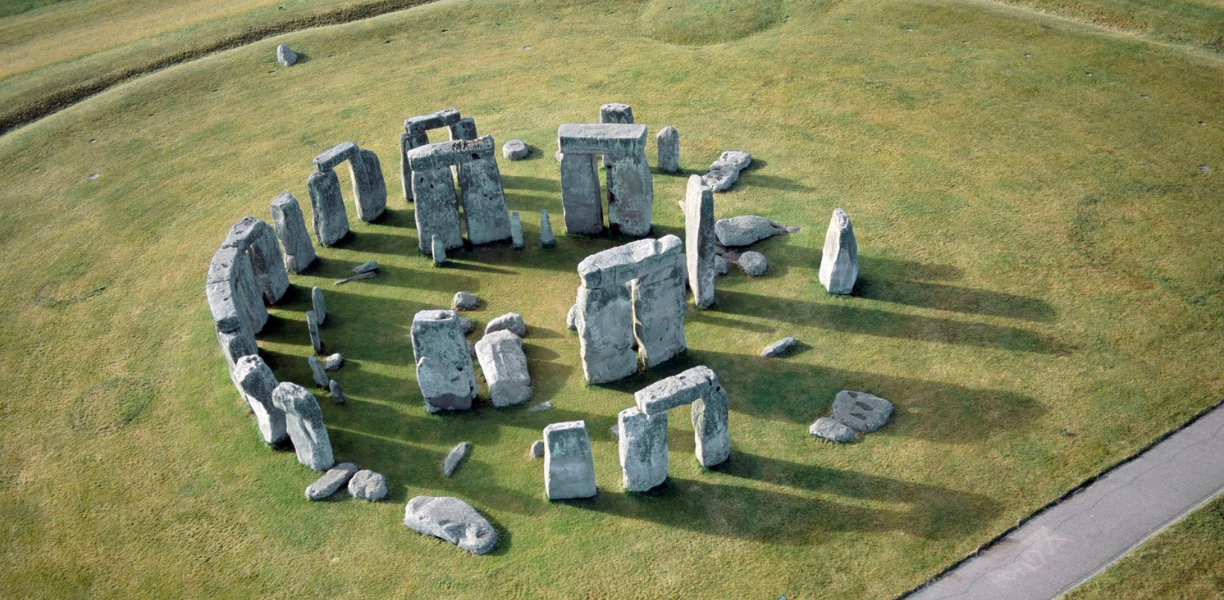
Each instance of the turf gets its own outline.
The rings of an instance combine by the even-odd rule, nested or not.
[[[755,24],[735,39],[663,41],[650,3],[446,1],[365,21],[282,36],[144,77],[0,138],[0,278],[0,359],[10,391],[0,402],[0,451],[3,455],[0,589],[15,597],[315,596],[466,597],[892,597],[931,576],[1074,485],[1138,449],[1224,395],[1220,370],[1222,217],[1219,61],[1129,36],[1104,35],[1055,19],[976,2],[854,2],[809,4],[737,4]],[[340,248],[322,250],[318,271],[299,277],[260,341],[280,378],[307,383],[304,311],[310,286],[324,285],[330,315],[323,342],[350,361],[337,375],[351,403],[322,407],[339,457],[387,474],[393,491],[385,503],[305,502],[301,492],[314,477],[287,453],[263,447],[224,370],[201,289],[206,264],[231,223],[248,214],[266,218],[269,200],[286,188],[304,201],[311,156],[348,139],[379,153],[391,190],[398,189],[396,149],[402,118],[454,105],[500,142],[518,136],[534,147],[531,160],[500,163],[508,197],[534,242],[540,208],[561,222],[554,143],[558,123],[592,121],[601,102],[630,102],[640,123],[681,131],[683,175],[656,175],[655,233],[681,233],[683,180],[729,148],[749,150],[757,159],[733,191],[716,197],[717,216],[759,213],[803,230],[759,245],[772,267],[760,280],[734,273],[718,282],[716,309],[687,313],[688,356],[640,378],[604,388],[583,385],[575,338],[563,328],[581,258],[617,241],[562,236],[556,250],[494,248],[454,253],[451,268],[436,269],[416,253],[412,206],[394,198],[386,220],[354,226],[354,238]],[[412,369],[407,329],[414,311],[445,305],[462,288],[484,298],[477,325],[509,310],[524,314],[537,400],[556,403],[550,412],[481,408],[463,415],[425,415]],[[697,363],[713,368],[731,395],[732,460],[720,470],[702,471],[692,458],[692,431],[682,413],[670,425],[671,481],[645,497],[622,494],[611,424],[637,388]],[[525,454],[546,423],[585,418],[592,432],[600,493],[593,501],[550,504],[542,498],[541,466]],[[479,558],[412,533],[400,524],[404,501],[417,494],[459,495],[488,516],[504,539],[495,555]],[[839,389],[862,389],[894,400],[895,421],[857,445],[831,446],[805,433]],[[829,297],[817,283],[818,256],[831,210],[848,210],[859,237],[863,283],[854,297]],[[330,282],[370,257],[385,265],[381,277],[336,288]],[[474,453],[449,481],[438,473],[444,452],[466,439]],[[789,334],[804,346],[783,361],[759,359],[759,348]],[[275,66],[273,47],[291,43],[306,59],[290,70]],[[687,3],[693,31],[726,21]]]

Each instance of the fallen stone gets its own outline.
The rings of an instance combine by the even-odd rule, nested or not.
[[[265,443],[276,444],[283,442],[287,438],[284,413],[273,404],[272,394],[278,383],[274,374],[262,358],[255,354],[238,358],[231,376],[239,392],[255,415],[258,429]]]
[[[509,160],[516,161],[524,159],[530,154],[530,149],[521,139],[514,139],[505,143],[502,148],[503,157]]]
[[[509,330],[500,330],[486,334],[475,346],[476,355],[488,386],[491,400],[495,407],[500,408],[522,404],[529,399],[533,391],[526,357],[523,351],[521,337]]]
[[[353,272],[359,274],[372,272],[379,269],[379,264],[377,260],[371,260],[351,268]]]
[[[317,358],[313,356],[309,356],[307,359],[312,375],[313,380],[316,385],[321,388],[329,388],[329,379],[325,371],[323,366]]]
[[[656,138],[658,153],[658,167],[661,172],[670,173],[675,173],[679,167],[678,163],[680,153],[678,132],[674,127],[666,126],[657,134]]]
[[[447,478],[451,477],[460,463],[468,454],[471,448],[471,444],[465,441],[458,444],[451,450],[445,458],[442,467],[442,473]]]
[[[317,286],[312,288],[311,295],[313,312],[315,313],[316,322],[319,326],[325,323],[327,314],[325,301],[321,289]]]
[[[767,346],[761,351],[760,356],[770,358],[779,356],[787,351],[797,344],[797,340],[793,337],[786,337]]]
[[[325,358],[324,364],[325,371],[335,371],[340,369],[343,364],[343,356],[339,353],[334,353]]]
[[[280,44],[276,48],[277,60],[282,66],[289,67],[294,65],[298,59],[297,55],[288,45]]]
[[[328,385],[332,400],[335,405],[342,405],[346,404],[346,397],[343,395],[340,384],[335,380],[331,380]]]
[[[557,500],[594,497],[597,493],[595,481],[594,467],[589,436],[583,420],[550,424],[544,429],[545,451],[544,461],[545,487],[546,497],[550,500]]]
[[[720,156],[711,166],[707,174],[702,177],[705,182],[714,192],[722,192],[727,190],[738,180],[740,172],[751,164],[751,155],[741,151],[725,151]]]
[[[347,484],[352,477],[358,470],[357,466],[352,463],[340,463],[327,471],[324,475],[308,486],[305,490],[305,495],[308,500],[315,501],[323,500],[330,497]]]
[[[527,328],[521,315],[517,313],[511,312],[500,316],[490,321],[486,326],[485,333],[487,335],[500,330],[507,330],[513,333],[519,337],[525,337],[527,333]]]
[[[455,310],[465,311],[469,311],[477,309],[480,301],[478,297],[466,291],[462,291],[455,294],[453,299],[452,306]]]
[[[768,262],[765,256],[759,252],[751,251],[742,253],[737,263],[743,272],[752,277],[757,277],[762,275],[768,270]]]
[[[719,243],[727,247],[747,246],[757,242],[789,231],[786,227],[767,218],[754,215],[743,215],[721,220],[715,223],[715,234]]]
[[[874,432],[887,423],[894,410],[893,404],[887,400],[864,392],[842,390],[836,395],[833,405],[833,418],[839,422],[859,432],[866,433]]]
[[[850,219],[844,210],[837,208],[833,213],[826,235],[819,271],[819,280],[829,293],[840,294],[851,294],[857,279],[858,269],[857,244]]]
[[[530,448],[529,453],[532,459],[538,459],[544,457],[544,450],[545,446],[543,440],[537,440],[532,444]]]
[[[315,397],[299,385],[288,382],[281,382],[273,392],[273,401],[276,407],[285,412],[286,428],[294,447],[297,460],[302,464],[316,471],[323,471],[331,468],[335,463],[327,430],[323,423],[322,414]]]
[[[404,522],[407,527],[419,533],[436,537],[478,555],[486,554],[494,550],[498,542],[498,537],[496,532],[487,520],[468,504],[454,497],[417,496],[411,499],[406,506]]]
[[[431,237],[431,255],[434,266],[437,267],[441,266],[447,263],[448,261],[444,244],[440,241],[439,237],[435,235]]]
[[[512,212],[510,216],[510,227],[512,244],[512,248],[519,250],[523,249],[525,246],[521,221],[520,216],[518,212]]]
[[[528,412],[537,412],[547,410],[553,408],[554,404],[550,401],[546,401],[528,408]]]
[[[317,319],[313,310],[306,311],[306,317],[308,330],[313,349],[316,354],[322,354],[323,350],[323,347],[319,333]]]
[[[386,479],[383,475],[369,470],[360,470],[353,475],[348,484],[348,490],[354,499],[376,502],[386,497],[388,493],[388,487]]]
[[[572,305],[567,313],[566,322],[567,329],[572,331],[576,331],[577,327],[576,321],[576,317],[578,310],[578,306],[576,305]]]
[[[541,247],[546,248],[551,248],[556,246],[556,239],[552,229],[550,218],[547,210],[541,210],[540,229],[540,235]]]
[[[854,442],[856,435],[855,430],[840,422],[835,419],[827,417],[822,417],[812,424],[809,429],[810,435],[816,436],[833,442],[842,443]]]
[[[333,285],[343,285],[350,282],[372,278],[378,275],[378,271],[371,271],[357,274],[344,279],[335,281]]]

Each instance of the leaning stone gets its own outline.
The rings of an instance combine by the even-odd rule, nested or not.
[[[776,357],[781,355],[796,345],[797,341],[794,337],[786,337],[767,346],[761,351],[760,356],[768,358]]]
[[[526,357],[523,351],[521,337],[508,330],[487,333],[475,346],[476,355],[489,388],[490,397],[494,406],[500,408],[522,404],[529,399],[533,391]]]
[[[323,246],[331,246],[349,234],[349,224],[339,186],[339,179],[333,170],[312,172],[308,178],[307,185],[312,207],[312,224],[317,241]]]
[[[469,410],[477,390],[474,374],[474,368],[468,345],[454,311],[442,310],[423,310],[415,314],[411,328],[411,337],[418,384],[423,395],[427,411],[433,413],[442,410]]]
[[[458,444],[451,450],[445,458],[442,467],[442,473],[447,478],[451,477],[460,463],[467,455],[471,448],[471,444],[465,441]]]
[[[311,310],[306,312],[306,317],[308,330],[313,349],[316,354],[320,354],[323,352],[323,348],[319,332],[317,319],[313,310]]]
[[[453,299],[452,306],[455,310],[465,311],[469,311],[477,309],[480,301],[478,297],[466,291],[461,291],[456,293]]]
[[[437,267],[441,266],[447,263],[448,261],[444,244],[440,241],[439,237],[435,235],[431,237],[431,255],[434,266]]]
[[[273,398],[274,405],[285,413],[287,430],[294,447],[296,456],[300,463],[317,471],[327,470],[335,464],[328,433],[323,423],[322,414],[315,397],[299,385],[288,382],[282,382],[274,389]]]
[[[826,417],[822,417],[812,424],[809,429],[809,434],[834,442],[841,443],[848,443],[854,441],[856,435],[854,430],[832,418]]]
[[[323,500],[330,497],[349,482],[352,477],[358,470],[357,466],[352,463],[340,463],[330,469],[321,477],[306,488],[305,495],[308,500],[314,501]]]
[[[515,139],[509,141],[504,144],[502,149],[503,157],[509,160],[516,161],[524,159],[529,155],[530,151],[529,147],[521,139]]]
[[[298,59],[297,55],[288,45],[280,44],[276,48],[277,60],[282,66],[289,67],[294,65]]]
[[[679,144],[679,136],[678,132],[674,127],[666,126],[657,134],[656,138],[658,153],[658,167],[660,171],[667,173],[675,173],[679,168],[678,164],[680,151]]]
[[[788,232],[786,227],[767,218],[754,215],[743,215],[721,220],[715,223],[715,234],[720,244],[727,247],[747,246],[771,237]]]
[[[709,308],[715,301],[714,281],[716,276],[714,205],[713,193],[698,175],[692,175],[688,180],[684,205],[685,209],[685,241],[687,280],[694,297],[695,305],[702,308]]]
[[[316,260],[316,254],[305,225],[304,217],[298,202],[292,195],[286,192],[279,195],[271,202],[271,214],[273,227],[282,249],[285,264],[287,269],[295,273],[302,273]]]
[[[544,455],[544,450],[545,446],[543,440],[536,440],[531,446],[529,452],[531,458],[536,459],[542,458]]]
[[[329,388],[329,379],[325,371],[323,366],[317,358],[313,356],[308,356],[307,360],[311,371],[313,380],[316,385],[321,388]]]
[[[494,550],[498,542],[498,537],[496,532],[487,520],[468,504],[456,498],[445,497],[418,496],[411,499],[406,506],[404,522],[407,527],[419,533],[436,537],[478,555],[486,554]]]
[[[842,390],[836,395],[833,405],[833,418],[839,422],[859,432],[868,433],[875,431],[887,423],[894,410],[893,404],[887,400],[864,392]]]
[[[509,330],[520,338],[526,336],[527,330],[525,323],[521,315],[517,313],[511,312],[500,316],[490,321],[486,326],[485,333],[487,335],[500,330]]]
[[[386,497],[388,493],[388,487],[386,479],[383,475],[369,470],[360,470],[353,475],[348,484],[349,493],[356,499],[376,502]]]
[[[550,218],[547,210],[541,210],[540,227],[540,235],[541,247],[546,248],[551,248],[556,246],[556,239],[552,229]]]
[[[353,159],[361,149],[356,144],[350,141],[346,141],[336,145],[320,154],[315,157],[313,161],[317,171],[322,172],[332,170],[337,166],[347,160]]]
[[[316,323],[322,325],[326,320],[326,306],[323,294],[320,288],[316,286],[312,288],[311,295],[313,312],[315,313]]]
[[[765,256],[759,252],[751,251],[742,253],[737,263],[743,272],[752,277],[757,277],[763,275],[767,270],[769,265]]]
[[[359,274],[371,272],[375,271],[379,269],[379,264],[377,260],[371,260],[351,268],[353,272]]]
[[[512,212],[510,216],[510,229],[511,233],[512,247],[517,250],[522,250],[525,246],[521,221],[520,216],[518,212]]]
[[[853,290],[857,277],[858,269],[857,245],[850,219],[844,210],[837,208],[834,212],[827,230],[819,271],[819,280],[829,293],[840,294],[850,294]]]
[[[232,378],[240,393],[254,414],[262,439],[269,444],[277,444],[285,440],[287,436],[284,413],[273,404],[272,394],[278,383],[274,374],[262,358],[257,355],[249,355],[238,358],[232,373]]]
[[[663,412],[651,416],[634,407],[620,411],[618,418],[618,447],[624,490],[632,492],[642,492],[647,491],[663,483],[667,478],[668,468],[667,413]]]
[[[331,380],[329,383],[329,390],[332,397],[332,400],[335,405],[342,405],[346,404],[346,398],[342,392],[340,385],[336,380]]]
[[[546,497],[550,500],[557,500],[594,497],[597,493],[590,441],[585,422],[581,420],[551,424],[544,429],[545,451],[544,464]]]
[[[546,401],[539,404],[533,406],[527,409],[528,412],[537,412],[547,410],[553,408],[554,404],[550,401]]]
[[[567,313],[566,322],[567,329],[575,332],[577,328],[576,319],[578,309],[578,305],[576,304],[571,306]]]

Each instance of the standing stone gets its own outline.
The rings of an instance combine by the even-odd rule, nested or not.
[[[387,196],[386,186],[379,159],[373,151],[366,149],[360,149],[349,161],[350,173],[358,218],[365,222],[371,222],[379,218],[385,213]]]
[[[822,417],[812,424],[809,429],[809,434],[831,441],[839,443],[848,443],[854,441],[856,433],[853,429],[842,423],[832,418],[826,417]]]
[[[518,211],[511,213],[510,220],[510,228],[512,244],[512,248],[518,250],[522,250],[525,246],[521,221]]]
[[[294,65],[297,60],[297,55],[288,45],[280,44],[276,48],[277,60],[282,66],[289,67]]]
[[[737,263],[743,272],[749,276],[756,277],[763,275],[768,270],[768,262],[765,256],[759,252],[751,251],[747,251],[742,253]]]
[[[348,491],[353,498],[375,502],[386,497],[388,492],[388,487],[386,479],[383,475],[369,470],[360,470],[353,475],[348,484]]]
[[[311,371],[313,381],[318,387],[326,389],[329,387],[329,379],[323,366],[317,358],[313,356],[308,356],[307,359],[309,367]]]
[[[494,550],[498,542],[497,533],[487,520],[468,504],[456,498],[446,497],[416,496],[406,504],[404,522],[407,527],[419,533],[436,537],[475,554],[482,555]]]
[[[857,244],[849,216],[843,209],[837,208],[833,213],[826,235],[819,272],[819,280],[828,292],[836,294],[850,294],[853,290],[858,274]]]
[[[221,248],[231,248],[247,255],[263,303],[272,304],[280,300],[289,287],[289,281],[282,253],[273,228],[261,220],[249,216],[243,218],[232,226]]]
[[[287,192],[277,196],[271,203],[271,214],[273,227],[282,248],[284,262],[287,269],[295,273],[302,273],[315,261],[316,254],[305,225],[303,213],[297,200]]]
[[[541,247],[546,248],[551,248],[556,246],[556,239],[552,229],[550,218],[547,210],[541,210],[540,227],[540,235]]]
[[[543,440],[537,440],[530,446],[529,453],[532,459],[536,459],[543,458],[545,450],[545,445]]]
[[[287,431],[294,446],[297,459],[302,464],[317,471],[327,470],[335,464],[328,433],[323,423],[322,414],[315,397],[299,385],[288,382],[282,382],[274,389],[273,398],[274,405],[285,413]]]
[[[312,345],[315,353],[318,354],[323,354],[323,348],[319,332],[317,318],[313,310],[311,310],[306,312],[306,317],[308,329]]]
[[[563,209],[563,218],[567,233],[590,235],[602,233],[604,221],[601,194],[595,156],[590,154],[563,154],[560,163],[560,172]]]
[[[433,235],[431,238],[431,255],[434,266],[441,266],[447,263],[448,259],[446,253],[445,246],[437,236]]]
[[[332,496],[342,487],[344,487],[359,469],[352,463],[340,463],[331,468],[321,477],[306,488],[305,495],[308,500],[315,501],[323,500]]]
[[[451,450],[445,458],[442,467],[442,473],[447,478],[451,477],[460,463],[468,454],[471,449],[471,444],[465,441],[458,444]]]
[[[514,139],[504,143],[502,151],[503,157],[512,161],[516,161],[524,159],[529,155],[530,151],[529,147],[521,139]]]
[[[431,253],[432,236],[437,236],[443,243],[444,248],[451,249],[462,247],[463,243],[459,214],[457,209],[453,179],[448,167],[418,169],[414,167],[413,174],[413,194],[416,205],[414,212],[417,228],[419,248],[422,253]]]
[[[666,480],[668,472],[667,414],[663,412],[652,416],[646,414],[636,407],[632,407],[619,412],[617,433],[619,454],[622,470],[624,490],[631,492],[644,492],[661,484]]]
[[[670,126],[666,126],[657,134],[656,138],[658,154],[658,167],[661,172],[670,173],[675,173],[679,168],[679,157],[680,153],[679,142],[679,135],[676,129]]]
[[[631,287],[633,303],[633,318],[634,332],[645,367],[652,368],[678,355],[687,349],[684,327],[684,314],[687,307],[686,293],[685,256],[674,252],[666,258],[666,263],[658,270],[634,280]]]
[[[323,294],[320,288],[316,286],[312,288],[311,295],[313,311],[315,315],[316,323],[322,325],[326,320],[327,312]]]
[[[610,103],[600,106],[600,123],[607,123],[630,124],[634,123],[632,109],[630,105],[621,103]],[[610,162],[606,156],[604,162],[604,167],[607,168]]]
[[[429,142],[427,135],[423,130],[419,132],[406,132],[401,134],[400,145],[401,178],[404,197],[409,202],[413,202],[414,198],[412,192],[413,173],[407,156],[407,152],[415,148],[428,144]]]
[[[482,146],[488,146],[488,157],[474,160],[463,165],[458,176],[464,212],[463,219],[469,241],[476,245],[490,243],[512,238],[512,227],[500,173],[495,159],[492,155],[492,137],[485,136],[478,141]]]
[[[593,457],[588,433],[584,420],[550,424],[544,430],[545,451],[544,464],[545,494],[549,501],[592,497],[596,495],[596,491]]]
[[[579,288],[577,296],[578,310],[574,322],[580,339],[580,350],[585,378],[592,384],[606,383],[624,378],[639,371],[637,357],[633,350],[634,340],[632,298],[626,285],[589,289],[584,286]]]
[[[688,181],[685,203],[685,241],[688,281],[696,306],[704,309],[713,305],[715,300],[716,255],[715,250],[714,215],[714,203],[712,190],[706,186],[700,176],[691,175]]]
[[[500,330],[508,330],[519,337],[525,337],[527,334],[527,329],[524,320],[520,314],[512,312],[500,316],[490,321],[486,326],[485,333],[487,335]]]
[[[328,385],[329,391],[332,397],[333,404],[338,405],[346,405],[346,398],[342,392],[340,384],[335,380],[331,380]]]
[[[644,151],[640,151],[626,156],[611,156],[607,166],[608,218],[610,228],[614,231],[632,236],[644,236],[650,233],[652,223],[653,193],[653,181]]]
[[[418,383],[424,397],[426,410],[431,413],[443,410],[470,410],[477,389],[474,374],[474,368],[462,328],[454,311],[442,310],[423,310],[414,315],[411,331],[412,343]]]
[[[728,459],[730,454],[728,420],[729,412],[727,392],[719,385],[716,376],[710,390],[693,404],[691,413],[692,423],[695,433],[695,452],[699,463],[704,467],[709,468],[719,465]]]
[[[265,443],[276,444],[283,442],[287,436],[284,413],[273,404],[272,394],[278,383],[272,371],[259,355],[249,355],[238,358],[232,376],[239,392],[254,413],[260,434]]]
[[[868,433],[873,432],[886,424],[894,411],[894,405],[887,400],[868,393],[842,390],[836,395],[833,405],[833,418],[859,432]]]
[[[576,318],[577,318],[578,305],[576,304],[571,306],[567,313],[566,322],[567,329],[573,331],[577,330]]]
[[[348,234],[349,224],[339,186],[339,180],[334,171],[330,169],[326,171],[314,171],[308,178],[307,185],[312,205],[312,219],[315,237],[322,246],[331,246]]]
[[[522,404],[528,400],[532,393],[532,384],[528,371],[527,360],[522,348],[522,338],[507,329],[486,334],[475,346],[476,355],[489,388],[490,397],[494,406],[500,408]]]
[[[475,140],[478,136],[474,119],[470,117],[465,117],[448,126],[449,135],[451,140]]]

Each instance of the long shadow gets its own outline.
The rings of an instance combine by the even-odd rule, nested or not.
[[[960,275],[958,268],[942,265],[926,265],[910,261],[874,258],[865,255],[860,257],[861,276],[853,291],[855,296],[881,301],[962,313],[1007,317],[1039,322],[1054,322],[1057,314],[1051,305],[1043,300],[1006,293],[924,281],[921,279],[957,279]]]
[[[736,186],[745,185],[755,186],[782,191],[795,192],[810,192],[814,188],[799,183],[794,180],[774,175],[760,173],[768,167],[769,161],[754,157],[752,163],[740,173],[740,178],[732,188],[733,191]]]

